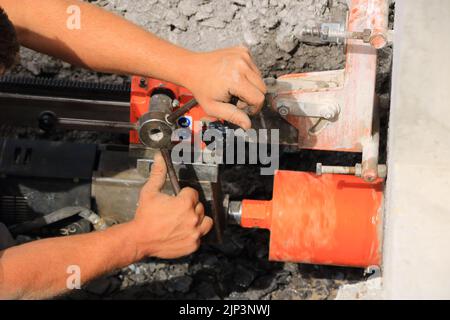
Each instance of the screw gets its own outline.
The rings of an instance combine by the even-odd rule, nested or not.
[[[370,41],[371,35],[372,37],[372,30],[370,29],[364,29],[364,32],[363,30],[361,37],[362,35],[362,39],[365,43],[369,43]]]
[[[55,114],[49,111],[45,111],[39,115],[39,128],[45,131],[49,131],[55,127],[58,121],[58,120]]]
[[[285,116],[289,115],[289,110],[286,106],[282,106],[278,108],[278,112],[281,116]]]
[[[334,118],[335,116],[335,112],[334,112],[329,108],[324,109],[326,110],[322,110],[322,117],[325,119],[330,120]]]
[[[268,86],[272,86],[276,84],[277,82],[278,81],[274,78],[267,78],[264,80],[266,85]]]
[[[321,176],[323,172],[322,171],[322,163],[317,163],[316,168],[316,175]]]
[[[139,87],[140,86],[142,88],[146,88],[147,86],[147,80],[145,78],[141,78],[140,81]]]
[[[176,108],[180,106],[180,101],[176,99],[174,101],[173,99],[172,106],[174,108]]]

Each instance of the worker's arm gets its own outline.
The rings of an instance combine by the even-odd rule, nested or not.
[[[240,47],[205,53],[194,53],[169,43],[118,16],[85,2],[74,0],[0,0],[0,4],[5,10],[16,27],[21,44],[25,46],[60,58],[69,62],[103,72],[148,76],[172,82],[186,87],[192,91],[199,102],[209,115],[224,119],[246,128],[251,126],[248,116],[241,110],[227,103],[233,95],[251,106],[254,113],[262,107],[266,88],[259,72],[246,48]],[[81,10],[80,29],[72,30],[66,26],[70,15],[66,12],[71,5],[77,5]],[[245,103],[239,105],[246,108]]]
[[[160,193],[166,179],[166,169],[162,156],[156,156],[149,181],[141,192],[140,205],[133,221],[110,228],[104,231],[75,236],[42,240],[0,251],[0,299],[44,299],[68,292],[67,281],[73,271],[69,266],[77,266],[81,272],[81,280],[83,284],[105,273],[128,265],[148,256],[171,259],[189,254],[198,249],[201,237],[212,228],[212,220],[204,215],[203,206],[199,202],[197,193],[192,189],[183,189],[176,198]]]

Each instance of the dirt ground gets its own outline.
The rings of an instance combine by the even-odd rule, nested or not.
[[[333,299],[340,285],[363,280],[363,270],[355,269],[276,263],[268,263],[268,232],[231,227],[227,230],[224,245],[203,245],[199,252],[181,260],[165,261],[150,259],[135,264],[108,277],[100,279],[82,291],[74,293],[64,298],[145,299]],[[343,19],[346,8],[345,1],[317,0],[235,0],[228,4],[221,0],[99,0],[89,1],[113,11],[178,44],[199,50],[209,50],[244,43],[250,47],[257,63],[265,76],[276,76],[288,73],[338,69],[344,66],[344,56],[342,47],[331,45],[309,45],[301,43],[293,34],[305,23],[312,23],[316,19]],[[99,82],[118,83],[127,81],[127,77],[94,73],[33,52],[27,49],[22,49],[22,63],[12,73],[24,75]],[[269,199],[271,194],[271,177],[259,177],[259,169],[251,166],[223,167],[222,182],[224,191],[234,198]],[[312,170],[316,162],[325,162],[331,164],[354,164],[359,160],[358,156],[304,151],[297,153],[285,152],[281,162],[287,169]],[[382,128],[382,154],[384,155],[389,107],[390,71],[392,56],[392,48],[381,49],[377,82],[377,92],[380,97]],[[93,133],[70,132],[57,134],[51,139],[90,142],[125,142],[124,137]],[[11,136],[44,138],[43,134],[23,128],[9,131],[2,130],[2,134]]]

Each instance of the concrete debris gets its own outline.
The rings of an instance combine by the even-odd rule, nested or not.
[[[164,38],[195,51],[205,51],[244,44],[250,47],[257,63],[265,76],[282,74],[290,71],[299,72],[304,70],[304,64],[295,61],[310,61],[306,70],[318,70],[342,67],[344,59],[342,51],[327,46],[323,46],[321,57],[332,55],[331,63],[324,66],[325,59],[312,59],[316,47],[300,46],[294,30],[301,30],[297,28],[309,21],[331,19],[331,11],[334,18],[344,21],[346,8],[345,0],[334,0],[332,7],[329,0],[235,0],[231,1],[213,0],[95,0],[91,2],[123,16]],[[55,76],[61,78],[71,78],[97,80],[103,76],[72,67],[49,57],[35,53],[30,50],[22,50],[22,64],[15,71],[35,76]]]
[[[178,8],[184,16],[188,17],[188,18],[192,16],[197,13],[199,7],[203,4],[204,0],[181,0],[179,3]]]
[[[383,294],[382,285],[382,277],[377,278],[355,284],[347,285],[343,285],[339,290],[337,295],[336,300],[377,300],[382,299],[382,292]]]

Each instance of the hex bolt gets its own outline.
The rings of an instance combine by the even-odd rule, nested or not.
[[[231,224],[237,225],[241,225],[242,211],[242,202],[240,201],[230,201],[228,205],[228,215],[227,213],[228,219],[228,223]]]
[[[289,108],[286,107],[286,106],[282,106],[278,108],[278,112],[281,116],[285,117],[283,116],[288,116],[289,114]]]
[[[52,129],[57,125],[58,121],[58,119],[56,115],[52,112],[48,111],[45,111],[39,115],[39,127],[41,130],[48,131]]]
[[[175,108],[179,107],[180,105],[180,101],[176,99],[174,99],[172,103],[172,107]]]
[[[339,106],[329,105],[328,107],[324,108],[321,112],[323,118],[330,121],[336,117],[339,113]]]
[[[332,114],[328,112],[326,114],[325,112],[324,118],[328,120],[332,119],[333,118],[333,114]]]
[[[141,78],[140,81],[139,86],[142,88],[147,88],[147,80],[145,78]]]
[[[271,86],[276,85],[277,81],[275,78],[271,77],[272,78],[268,78],[264,79],[264,81],[267,86]]]
[[[322,163],[317,163],[316,168],[316,174],[317,176],[321,176],[322,174],[322,167],[323,167]]]
[[[353,175],[357,177],[362,177],[362,165],[357,163],[354,167],[338,166],[325,166],[321,163],[316,163],[316,175],[319,176],[327,174],[336,174],[349,175]],[[387,165],[378,165],[378,172],[377,177],[385,179],[387,176]],[[369,177],[365,179],[369,181],[369,182],[373,182],[377,178]]]

